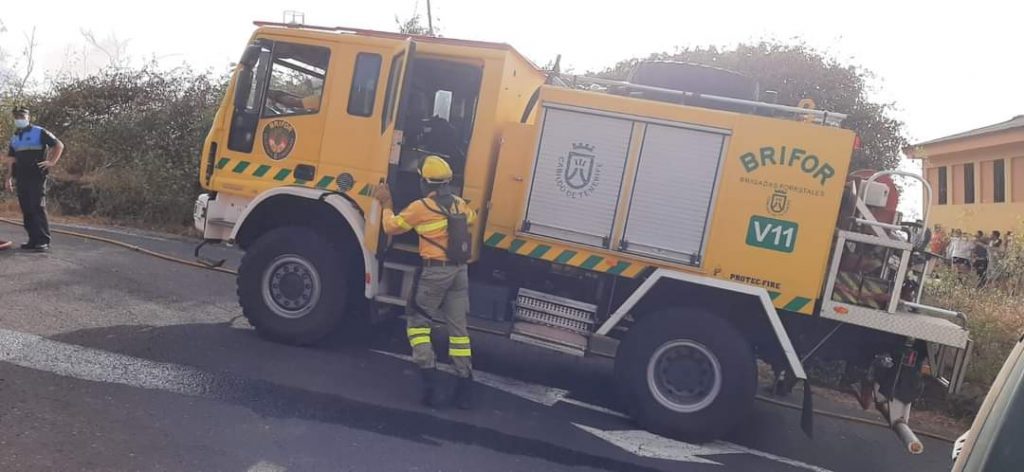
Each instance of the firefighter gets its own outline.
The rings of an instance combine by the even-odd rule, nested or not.
[[[6,191],[13,191],[13,181],[17,181],[17,194],[23,217],[23,224],[30,240],[20,248],[40,252],[48,251],[51,241],[45,204],[45,195],[49,170],[58,163],[64,149],[64,144],[46,129],[31,124],[29,110],[25,108],[15,108],[12,112],[16,129],[11,138],[6,163],[7,171],[5,185]]]
[[[421,190],[424,197],[411,203],[398,214],[394,214],[391,193],[386,184],[379,184],[373,194],[383,207],[383,230],[391,236],[414,230],[419,236],[419,251],[423,264],[418,270],[412,296],[406,308],[407,333],[414,360],[421,369],[421,402],[427,406],[439,406],[442,402],[438,387],[439,373],[436,368],[435,356],[431,343],[431,319],[442,319],[446,324],[449,337],[449,354],[456,371],[457,379],[452,399],[455,405],[465,410],[472,407],[472,373],[470,340],[467,328],[469,306],[467,266],[464,261],[468,258],[468,225],[474,222],[476,215],[464,200],[452,194],[448,185],[453,175],[451,167],[445,160],[435,155],[429,155],[422,159],[418,167]],[[462,217],[465,224],[450,224],[452,214]],[[463,253],[453,253],[451,249],[461,240]]]

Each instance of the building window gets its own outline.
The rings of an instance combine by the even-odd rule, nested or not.
[[[994,174],[993,178],[994,186],[994,202],[999,203],[1005,202],[1006,197],[1005,192],[1005,162],[1002,158],[993,162],[993,172]]]
[[[947,167],[939,167],[938,170],[938,205],[946,205],[948,202],[948,195],[947,184],[948,182]]]
[[[964,204],[971,204],[975,203],[975,182],[974,163],[966,163],[964,166]]]

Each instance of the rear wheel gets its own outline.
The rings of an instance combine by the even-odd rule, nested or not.
[[[262,337],[278,342],[296,345],[312,344],[333,332],[345,316],[346,301],[350,282],[344,253],[332,245],[322,236],[310,228],[291,226],[274,229],[261,236],[247,250],[242,260],[237,281],[238,298],[244,315]]]
[[[641,319],[628,332],[616,358],[616,376],[624,401],[637,421],[651,431],[701,441],[717,439],[730,431],[748,412],[756,392],[756,361],[750,344],[729,322],[712,314],[695,310],[672,309],[651,314]]]

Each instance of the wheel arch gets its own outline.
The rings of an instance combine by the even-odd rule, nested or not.
[[[646,315],[671,307],[677,307],[703,310],[725,319],[740,331],[757,351],[768,356],[774,355],[782,359],[796,378],[805,379],[806,375],[792,342],[767,291],[763,288],[666,269],[656,269],[622,304],[600,327],[596,334],[606,336],[623,323],[628,314],[635,321]],[[749,316],[756,313],[761,316]]]
[[[359,206],[347,195],[302,187],[278,187],[264,192],[250,202],[240,216],[231,233],[231,239],[244,250],[267,231],[284,226],[306,226],[324,234],[330,241],[336,242],[353,254],[359,254],[351,259],[361,263],[361,271],[364,275],[364,298],[371,298],[375,294],[377,265],[376,257],[366,249],[364,240],[365,218]]]

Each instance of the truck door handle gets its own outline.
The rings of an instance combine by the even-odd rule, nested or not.
[[[294,172],[294,176],[296,180],[310,181],[314,180],[316,173],[316,167],[310,165],[300,164],[295,166]]]

